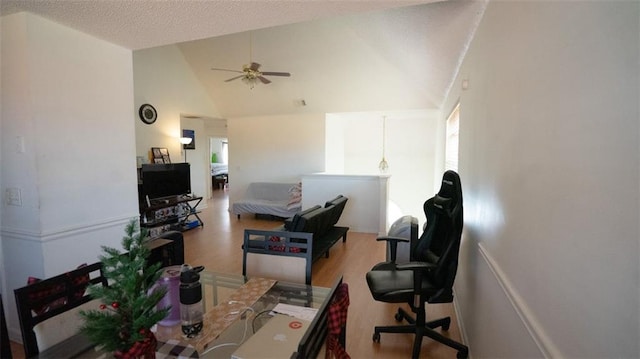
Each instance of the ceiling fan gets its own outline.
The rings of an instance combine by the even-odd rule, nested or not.
[[[262,72],[259,70],[261,65],[255,62],[252,62],[248,65],[244,65],[242,71],[238,70],[234,70],[217,68],[213,68],[210,70],[234,72],[242,74],[228,79],[224,82],[229,82],[238,79],[242,79],[242,81],[248,84],[252,89],[258,80],[264,84],[268,84],[272,82],[264,76],[277,76],[288,77],[292,75],[287,72]]]
[[[225,82],[229,82],[238,79],[242,79],[242,81],[249,85],[252,90],[258,80],[264,84],[268,84],[272,82],[264,76],[274,76],[289,77],[292,75],[287,72],[264,72],[260,71],[261,64],[252,61],[252,34],[250,34],[249,64],[243,65],[242,71],[236,70],[217,68],[211,68],[211,70],[220,71],[224,71],[240,73],[241,75],[236,76],[229,79],[225,80]]]

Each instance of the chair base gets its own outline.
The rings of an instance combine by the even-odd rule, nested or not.
[[[415,334],[412,357],[415,359],[419,358],[422,342],[422,338],[425,336],[459,351],[456,358],[461,359],[468,357],[468,347],[447,337],[435,331],[434,329],[440,327],[445,331],[449,329],[451,320],[450,317],[441,318],[433,321],[425,322],[424,315],[417,314],[419,318],[415,319],[400,307],[394,318],[398,321],[406,320],[410,325],[390,326],[376,326],[374,330],[373,341],[380,343],[380,333],[411,333]],[[420,325],[421,321],[425,325]]]

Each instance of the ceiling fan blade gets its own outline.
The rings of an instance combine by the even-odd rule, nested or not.
[[[254,71],[258,71],[258,69],[259,69],[261,65],[259,63],[253,62],[252,62],[249,67],[250,69]]]
[[[225,82],[229,82],[243,77],[246,75],[241,75],[225,80]]]
[[[258,79],[264,84],[268,84],[272,82],[266,78],[262,76],[259,76]]]
[[[287,72],[262,72],[262,75],[274,76],[278,76],[289,77],[291,76],[291,74]]]
[[[220,71],[226,71],[230,72],[243,73],[243,71],[234,70],[218,68],[211,68],[211,70]]]

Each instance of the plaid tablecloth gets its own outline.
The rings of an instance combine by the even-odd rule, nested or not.
[[[191,358],[199,358],[198,354],[195,348],[189,344],[173,339],[171,339],[166,342],[158,342],[158,346],[156,352],[156,359]]]
[[[186,343],[173,339],[171,339],[166,342],[158,341],[156,351],[156,359],[175,359],[198,358],[200,357],[194,347]],[[113,353],[108,353],[100,349],[92,348],[92,349],[74,356],[72,358],[81,359],[108,359],[113,358]]]

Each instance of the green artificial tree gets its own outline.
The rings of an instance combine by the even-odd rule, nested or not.
[[[123,253],[113,247],[101,246],[104,254],[99,257],[103,265],[103,275],[108,281],[109,286],[93,285],[89,287],[89,293],[95,298],[99,298],[102,303],[99,310],[80,311],[80,315],[85,319],[81,330],[93,343],[99,346],[104,350],[122,357],[131,357],[130,355],[118,355],[127,352],[143,343],[152,341],[155,349],[155,338],[149,329],[169,313],[169,308],[157,309],[157,305],[166,293],[166,288],[161,286],[153,289],[154,285],[161,275],[160,263],[148,265],[147,260],[151,251],[144,245],[147,235],[147,230],[140,228],[137,220],[133,219],[126,225],[125,234],[122,240]],[[143,356],[139,353],[133,357]]]

